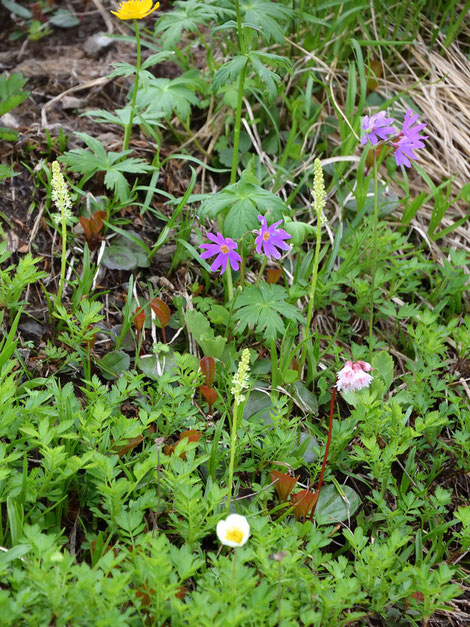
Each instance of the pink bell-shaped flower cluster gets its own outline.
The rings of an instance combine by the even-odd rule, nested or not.
[[[346,392],[360,390],[369,386],[373,379],[372,375],[368,374],[372,370],[372,366],[369,363],[362,361],[353,362],[348,360],[345,365],[337,374],[337,381],[336,386],[338,391],[344,390]]]

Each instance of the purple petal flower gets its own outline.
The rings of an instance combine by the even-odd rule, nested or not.
[[[415,148],[419,148],[424,147],[423,139],[427,139],[428,136],[423,136],[418,133],[427,126],[425,123],[417,124],[418,118],[418,114],[414,114],[414,112],[410,109],[405,112],[405,118],[403,124],[402,133],[412,144],[413,142]]]
[[[395,158],[397,165],[402,166],[411,167],[411,160],[416,160],[419,158],[414,154],[413,150],[424,147],[424,141],[428,136],[420,135],[420,131],[426,127],[425,123],[417,124],[418,116],[410,109],[406,111],[402,129],[398,136],[391,144],[395,151]]]
[[[413,152],[414,144],[408,140],[404,135],[399,138],[391,144],[395,151],[395,159],[398,166],[403,165],[407,167],[411,167],[411,163],[410,160],[417,160],[416,156]]]
[[[211,271],[217,271],[220,267],[220,274],[224,273],[227,267],[227,263],[230,263],[231,268],[234,270],[238,270],[241,259],[240,255],[235,250],[238,246],[236,242],[230,238],[225,238],[219,233],[215,235],[209,232],[206,237],[214,243],[207,243],[200,245],[200,248],[207,248],[201,255],[201,259],[206,259],[217,255],[211,266]]]
[[[366,132],[361,138],[361,144],[365,145],[369,140],[372,145],[376,145],[380,140],[387,140],[389,135],[396,133],[395,127],[393,126],[394,120],[393,118],[387,118],[385,112],[383,111],[371,116],[364,116],[362,124],[362,129]]]
[[[290,249],[290,246],[283,241],[293,237],[283,229],[277,228],[282,222],[282,220],[276,222],[268,227],[267,222],[265,217],[258,215],[258,219],[262,225],[255,240],[257,254],[261,254],[261,248],[268,258],[273,257],[274,259],[278,259],[282,256],[278,249],[286,251]]]

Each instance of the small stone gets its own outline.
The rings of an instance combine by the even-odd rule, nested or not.
[[[33,320],[29,319],[30,320],[26,320],[19,325],[19,329],[23,332],[24,335],[32,339],[38,339],[42,337],[45,333],[45,329],[42,325],[37,322]]]
[[[88,37],[84,44],[84,50],[86,54],[90,57],[94,58],[98,58],[113,42],[104,32],[99,32],[89,37]]]
[[[12,114],[9,111],[2,116],[0,118],[0,126],[3,126],[8,128],[15,129],[19,128],[20,124],[16,117]]]
[[[81,109],[85,105],[86,101],[85,99],[71,96],[64,96],[61,101],[63,110]]]

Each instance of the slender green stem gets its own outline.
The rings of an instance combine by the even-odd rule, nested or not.
[[[226,505],[227,513],[229,513],[231,501],[233,477],[235,458],[236,443],[237,425],[238,403],[237,399],[234,401],[233,412],[232,424],[231,437],[231,449],[229,469],[229,474],[227,496],[227,503]]]
[[[66,217],[64,211],[61,211],[61,232],[62,244],[61,263],[61,267],[59,283],[58,292],[58,299],[59,303],[61,302],[66,270],[66,259],[67,237],[67,224]]]
[[[267,264],[267,257],[264,257],[255,282],[255,285],[258,285],[262,277]]]
[[[234,600],[237,598],[236,579],[235,575],[236,571],[236,555],[237,551],[236,548],[233,549],[232,566],[231,586],[232,590],[232,597]]]
[[[139,77],[141,66],[141,44],[137,20],[133,19],[136,39],[137,51],[137,55],[135,79],[130,112],[129,121],[125,129],[125,133],[123,143],[123,150],[127,150],[129,146],[129,142],[135,113],[136,100],[139,83]]]
[[[307,332],[309,332],[312,319],[315,296],[318,273],[319,258],[321,243],[321,211],[317,215],[316,241],[314,259],[309,296],[309,301],[307,313]]]
[[[227,268],[224,274],[224,275],[226,279],[226,287],[227,301],[230,302],[233,298],[233,284],[231,268],[229,263],[228,262],[227,267]]]
[[[234,132],[234,141],[232,163],[230,183],[235,183],[237,173],[239,146],[241,123],[241,118],[243,95],[245,80],[246,78],[248,61],[246,61],[239,78],[237,107],[236,114]]]
[[[246,271],[246,256],[243,252],[243,244],[241,244],[242,260],[240,267],[240,273],[239,284],[242,288],[244,287]]]
[[[237,21],[237,27],[239,47],[241,54],[245,53],[244,41],[243,36],[241,17],[239,2],[239,0],[235,0],[235,5]]]
[[[369,330],[369,362],[372,358],[373,336],[374,301],[375,284],[377,265],[378,231],[378,171],[376,150],[373,151],[374,161],[374,209],[373,232],[372,268],[371,275],[370,307]]]
[[[321,221],[322,223],[321,206],[317,211],[316,220],[317,218],[316,240],[314,257],[309,294],[309,299],[307,313],[307,321],[304,328],[303,339],[305,340],[309,336],[313,313],[317,280],[318,275],[319,257],[321,245]],[[307,342],[304,342],[299,366],[299,370],[301,371],[305,362],[307,351]]]

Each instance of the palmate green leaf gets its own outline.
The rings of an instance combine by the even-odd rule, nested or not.
[[[290,321],[294,320],[300,323],[304,323],[304,319],[296,307],[285,300],[289,297],[286,290],[282,286],[264,283],[258,286],[250,285],[246,287],[238,298],[235,305],[235,318],[239,323],[236,329],[238,333],[243,333],[247,327],[262,335],[268,341],[275,339],[285,332],[284,318]]]
[[[200,32],[199,26],[203,26],[233,13],[233,10],[228,9],[206,3],[202,4],[197,0],[187,0],[184,2],[175,2],[173,10],[162,15],[158,21],[155,28],[155,35],[160,38],[160,42],[163,48],[172,50],[176,44],[180,42],[183,32]]]
[[[200,218],[213,218],[223,211],[230,207],[224,222],[224,235],[237,239],[248,231],[259,227],[257,216],[269,212],[270,219],[274,221],[282,219],[284,214],[288,213],[289,209],[281,199],[271,192],[265,190],[251,180],[250,173],[246,171],[242,174],[239,182],[228,186],[216,194],[207,195],[199,209]]]
[[[173,79],[163,78],[147,77],[142,82],[142,87],[139,91],[137,97],[137,105],[142,111],[145,118],[147,115],[162,116],[166,119],[170,119],[172,115],[177,114],[181,119],[186,119],[190,116],[192,106],[199,106],[200,102],[194,92],[200,87],[200,83],[197,71],[191,71]]]
[[[243,21],[253,25],[259,29],[267,41],[275,41],[279,43],[283,43],[287,23],[293,17],[293,13],[292,9],[279,3],[270,2],[269,0],[247,0],[240,2],[240,9]]]
[[[113,191],[120,200],[125,200],[129,195],[129,184],[123,173],[135,174],[148,172],[151,168],[142,158],[123,158],[130,154],[131,150],[120,152],[106,152],[101,142],[85,133],[76,133],[88,147],[88,149],[78,148],[67,152],[62,159],[72,171],[81,173],[87,180],[99,171],[106,172],[104,182],[107,188]]]

